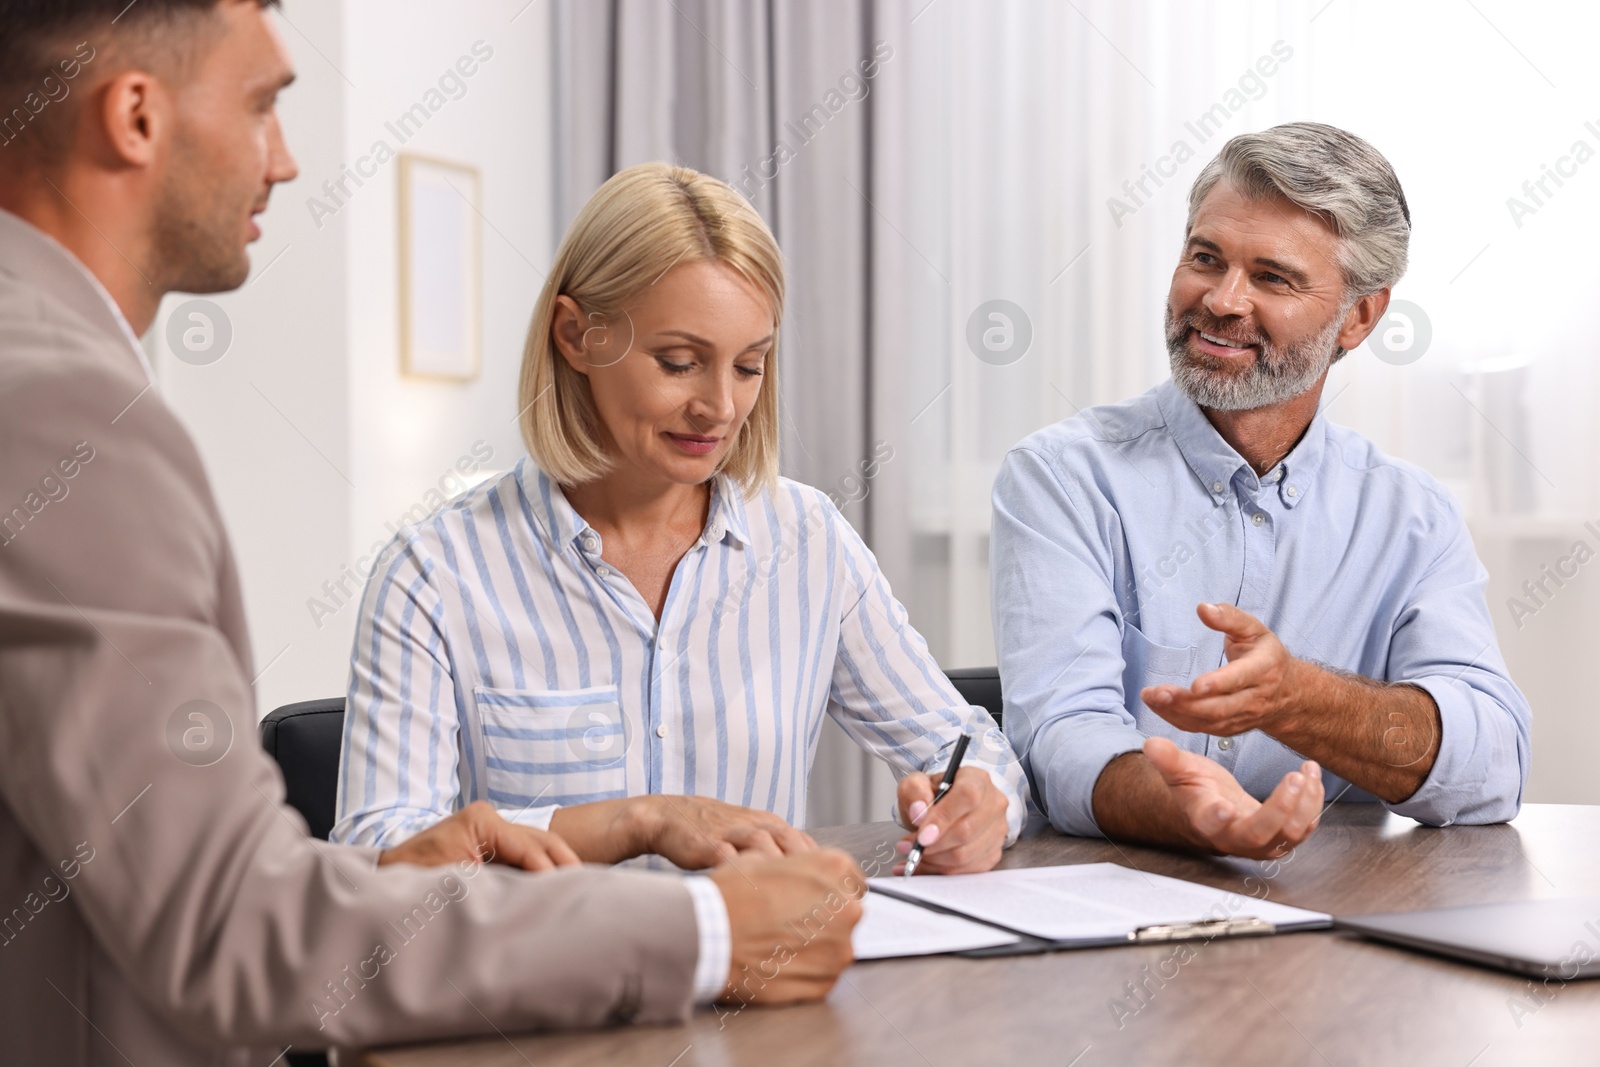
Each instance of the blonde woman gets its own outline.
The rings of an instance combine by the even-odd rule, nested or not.
[[[726,184],[688,169],[646,163],[613,176],[591,199],[567,233],[533,314],[518,396],[528,459],[398,536],[365,591],[349,690],[335,841],[390,846],[472,800],[487,800],[510,820],[556,832],[590,863],[656,852],[684,869],[711,866],[738,852],[791,853],[816,847],[802,831],[811,758],[824,713],[898,773],[903,856],[917,834],[929,873],[989,870],[1021,827],[1024,785],[1017,761],[988,714],[963,702],[932,659],[860,538],[821,491],[778,477],[778,337],[785,292],[780,250],[756,211]],[[964,730],[976,738],[948,796],[929,808],[948,754]]]

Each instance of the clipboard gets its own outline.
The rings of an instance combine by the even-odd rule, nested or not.
[[[1036,954],[1072,949],[1108,947],[1157,942],[1195,941],[1208,942],[1219,937],[1227,938],[1269,936],[1273,934],[1332,928],[1332,920],[1302,924],[1283,929],[1270,922],[1252,917],[1179,924],[1157,924],[1136,929],[1121,939],[1054,941],[1023,935],[1013,944],[955,952],[950,954],[973,958]]]
[[[1179,941],[1209,941],[1219,938],[1254,937],[1332,928],[1333,916],[1110,863],[997,870],[980,874],[909,879],[877,878],[868,881],[872,891],[1018,935],[1017,942],[951,953],[976,958]]]

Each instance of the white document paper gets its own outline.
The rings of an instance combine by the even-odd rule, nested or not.
[[[1161,875],[1149,874],[1109,862],[1089,864],[1011,869],[964,875],[870,879],[870,886],[907,898],[924,901],[978,919],[1050,941],[1125,939],[1130,932],[1145,926],[1256,918],[1280,927],[1329,922],[1330,916]]]
[[[863,916],[852,932],[852,943],[856,959],[865,960],[955,952],[1017,943],[1020,939],[1015,935],[955,916],[947,915],[879,893],[869,893],[863,900]]]

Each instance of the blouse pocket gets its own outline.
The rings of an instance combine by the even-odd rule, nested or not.
[[[574,690],[542,691],[507,690],[477,687],[474,692],[482,730],[489,800],[499,808],[581,804],[626,796],[626,755],[629,739],[616,685]]]

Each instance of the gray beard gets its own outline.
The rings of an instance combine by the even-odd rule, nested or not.
[[[1282,348],[1263,341],[1258,348],[1254,365],[1236,374],[1225,374],[1189,350],[1187,339],[1192,323],[1189,316],[1175,323],[1168,308],[1166,338],[1173,381],[1182,392],[1201,407],[1229,411],[1253,410],[1282,403],[1311,389],[1344,352],[1335,342],[1349,307],[1342,308],[1317,335],[1298,344]]]

